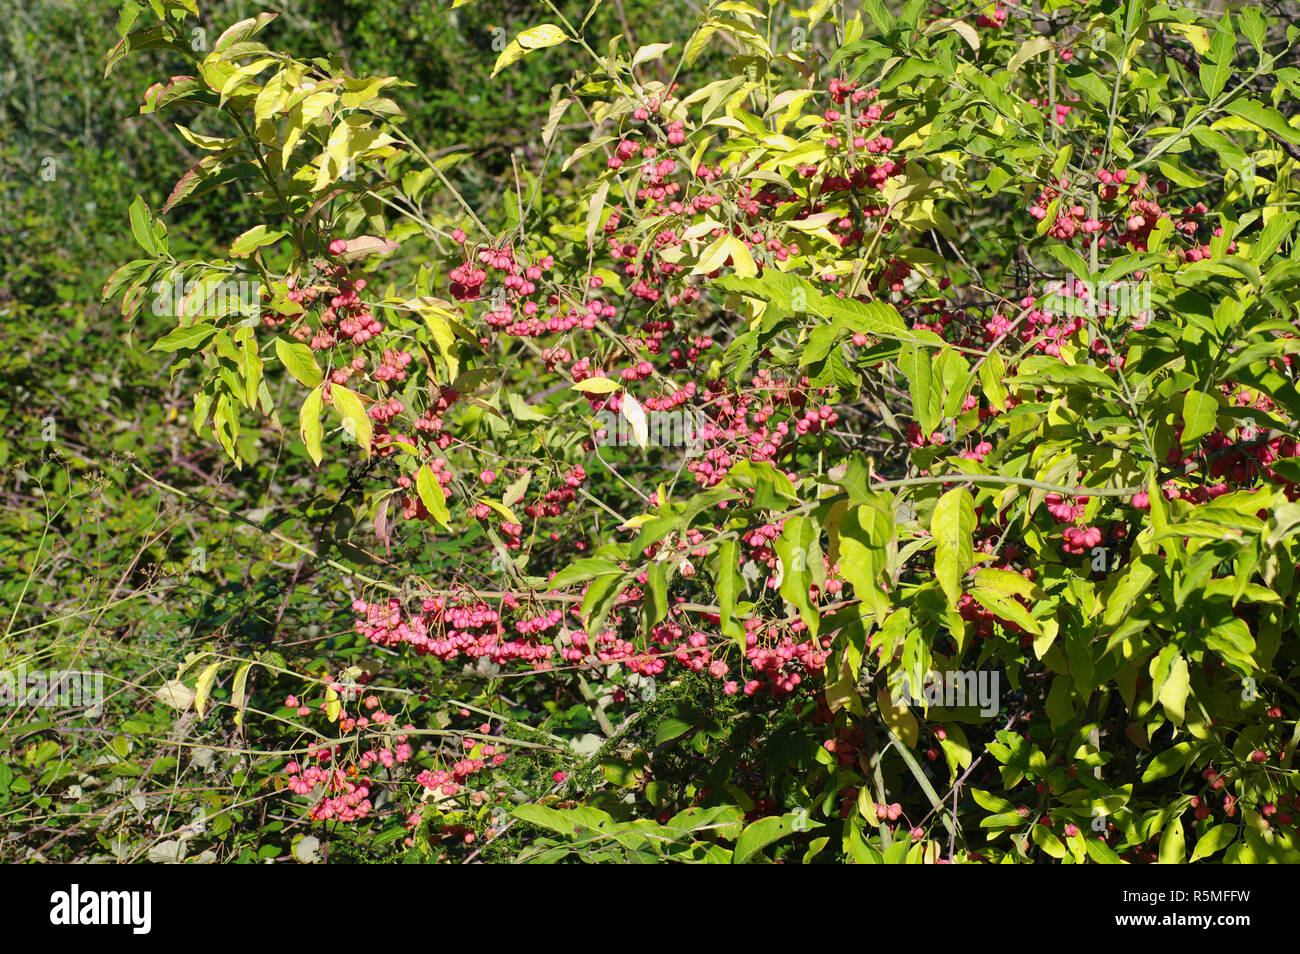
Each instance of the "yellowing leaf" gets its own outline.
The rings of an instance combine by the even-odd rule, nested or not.
[[[242,726],[245,702],[247,697],[247,681],[253,662],[248,662],[241,665],[237,671],[232,685],[231,704],[236,709],[234,720],[237,727]]]
[[[300,411],[300,433],[309,454],[318,467],[323,457],[321,446],[323,435],[323,429],[320,419],[322,403],[322,392],[320,387],[316,387],[307,396]]]
[[[183,711],[189,708],[195,697],[195,692],[187,687],[178,679],[168,681],[155,691],[155,695],[165,704],[172,708]]]
[[[621,384],[607,377],[592,377],[583,380],[574,382],[570,388],[590,394],[605,394],[620,390]]]
[[[845,707],[856,715],[867,716],[866,712],[856,688],[857,679],[852,670],[851,662],[847,657],[842,660],[838,679],[833,683],[828,681],[825,690],[826,702],[833,713]]]
[[[1172,661],[1169,673],[1160,690],[1159,700],[1164,708],[1166,714],[1176,725],[1181,725],[1185,718],[1185,706],[1190,687],[1189,669],[1186,657],[1179,653]]]
[[[973,52],[978,53],[980,48],[980,40],[974,26],[964,20],[953,18],[935,21],[925,32],[932,34],[950,29],[958,33],[971,48]]]
[[[479,500],[497,512],[509,522],[518,525],[522,525],[523,523],[510,508],[499,502],[490,498],[484,497]]]
[[[640,47],[634,55],[632,62],[633,67],[645,62],[661,58],[674,44],[669,43],[654,43]]]
[[[418,495],[426,508],[439,524],[450,530],[450,514],[446,505],[446,498],[444,490],[433,471],[426,465],[422,465],[417,472],[415,484]]]
[[[459,357],[456,344],[458,321],[460,316],[449,302],[434,297],[421,297],[405,301],[402,306],[417,312],[421,316],[429,330],[439,351],[448,365],[449,375],[453,380],[459,374]]]
[[[692,270],[691,274],[708,274],[721,268],[729,254],[727,239],[731,237],[725,235],[718,238],[707,247],[701,255],[700,260]]]
[[[319,165],[312,191],[319,192],[345,176],[358,158],[371,151],[381,149],[394,141],[392,137],[364,125],[368,120],[360,114],[351,114],[333,128],[324,153],[318,158]]]
[[[387,255],[398,248],[398,243],[390,239],[374,236],[360,236],[346,240],[346,249],[335,257],[337,262],[350,263],[374,255]]]
[[[330,390],[334,405],[343,422],[344,429],[354,437],[366,455],[370,455],[373,425],[358,394],[335,384]]]
[[[610,188],[610,180],[605,179],[600,184],[592,196],[587,214],[585,231],[587,243],[589,247],[594,243],[595,237],[601,223],[601,216]]]
[[[723,267],[729,258],[738,276],[744,278],[757,276],[757,267],[749,250],[745,243],[734,236],[727,234],[716,239],[703,251],[697,264],[692,270],[691,274],[709,274]]]
[[[684,59],[687,66],[692,66],[707,46],[710,38],[717,29],[714,25],[707,23],[698,28],[688,41],[684,54]]]
[[[1025,41],[1011,58],[1008,64],[1008,70],[1012,73],[1017,72],[1026,61],[1043,52],[1053,49],[1054,45],[1046,36],[1036,36]]]
[[[737,277],[746,278],[755,277],[757,273],[757,267],[748,246],[741,240],[733,236],[727,236],[728,248]]]
[[[1003,596],[1020,596],[1029,597],[1039,591],[1037,585],[1020,574],[1013,571],[989,568],[982,568],[975,574],[975,585],[995,592]]]
[[[1205,27],[1182,23],[1171,20],[1161,23],[1162,28],[1182,36],[1189,41],[1197,54],[1202,57],[1210,48],[1211,44],[1210,33]]]
[[[648,424],[645,412],[639,402],[629,393],[624,392],[621,406],[621,413],[628,421],[637,444],[643,449],[648,446]]]
[[[896,703],[887,689],[880,689],[877,694],[877,702],[881,719],[884,723],[909,749],[915,747],[918,739],[919,729],[918,722],[906,704],[900,700]]]
[[[200,675],[197,680],[193,702],[196,713],[200,716],[204,715],[221,661],[220,660],[209,665]]]
[[[494,76],[506,67],[523,58],[529,51],[556,45],[565,42],[567,37],[559,27],[549,24],[544,24],[525,31],[509,43],[498,57],[490,75]]]
[[[552,24],[543,24],[524,31],[517,38],[521,46],[527,50],[532,50],[557,45],[564,42],[567,38],[562,29]]]

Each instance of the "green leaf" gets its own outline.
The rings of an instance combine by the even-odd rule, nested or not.
[[[581,609],[582,619],[587,632],[593,634],[599,632],[610,609],[616,600],[626,579],[623,574],[609,574],[594,578],[586,589]]]
[[[971,387],[973,376],[965,359],[954,349],[944,349],[936,364],[942,371],[942,376],[934,378],[931,399],[932,406],[936,399],[941,399],[940,412],[943,418],[954,419],[960,415],[962,406]]]
[[[1248,121],[1269,133],[1274,134],[1293,145],[1300,145],[1300,128],[1291,125],[1279,110],[1250,99],[1238,99],[1225,106],[1226,111]]]
[[[977,582],[971,589],[971,595],[986,609],[1001,619],[1014,623],[1035,636],[1042,635],[1042,629],[1038,621],[1032,617],[1023,605],[1011,598],[986,588]]]
[[[1213,152],[1223,168],[1238,171],[1244,170],[1247,160],[1245,153],[1226,136],[1221,132],[1204,127],[1196,127],[1191,132],[1191,136],[1203,146]]]
[[[211,324],[201,323],[184,327],[178,327],[157,341],[150,350],[155,351],[175,352],[181,350],[191,350],[199,348],[210,338],[217,333],[217,328]]]
[[[929,353],[916,345],[901,351],[899,358],[899,367],[908,381],[914,417],[924,436],[928,438],[935,430],[939,423],[939,409],[932,406],[931,395],[933,389],[932,378],[932,366]]]
[[[256,334],[253,328],[243,325],[236,331],[235,338],[240,343],[239,362],[245,388],[247,405],[250,409],[255,406],[263,372],[263,366]]]
[[[868,14],[873,23],[881,34],[887,35],[893,31],[895,24],[894,18],[881,0],[866,0],[861,6]],[[819,5],[825,9],[826,4]]]
[[[744,582],[739,573],[739,546],[736,538],[730,538],[719,544],[713,559],[712,570],[715,592],[720,610],[720,623],[723,635],[736,639],[742,653],[746,648],[746,634],[743,626],[734,616],[738,596],[743,590]]]
[[[787,519],[781,535],[775,543],[774,549],[780,561],[782,575],[780,590],[781,596],[795,607],[813,635],[817,634],[820,622],[819,614],[811,601],[809,590],[812,582],[812,562],[821,560],[821,552],[818,543],[818,529],[816,523],[808,516],[798,516]]]
[[[1090,837],[1085,839],[1085,849],[1089,857],[1097,864],[1126,864],[1105,842],[1097,838]]]
[[[1185,856],[1185,837],[1184,828],[1181,818],[1176,818],[1172,823],[1166,827],[1160,841],[1158,857],[1158,864],[1181,864]]]
[[[612,824],[612,818],[607,814],[598,810],[586,807],[576,810],[559,810],[533,804],[524,804],[515,808],[512,814],[516,817],[533,825],[567,836],[572,836],[581,827],[591,829],[603,829]]]
[[[1053,41],[1044,36],[1033,36],[1021,44],[1009,61],[1007,66],[1008,72],[1016,73],[1026,61],[1044,52],[1054,49]]]
[[[1156,754],[1146,766],[1141,779],[1143,783],[1155,781],[1169,776],[1182,770],[1195,755],[1196,751],[1191,742],[1182,742]]]
[[[900,838],[895,840],[883,854],[882,863],[888,865],[901,864],[905,863],[905,859],[910,848],[910,843],[908,839],[904,838]],[[973,28],[967,27],[973,31]]]
[[[677,738],[692,730],[692,725],[682,720],[674,718],[665,718],[656,729],[655,742],[656,746]]]
[[[737,840],[732,859],[732,864],[746,864],[757,852],[794,831],[794,817],[793,813],[780,816],[771,816],[759,819],[746,827]]]
[[[1162,565],[1161,561],[1148,553],[1131,560],[1118,576],[1113,576],[1104,591],[1101,601],[1105,607],[1102,617],[1103,626],[1110,628],[1115,626],[1129,614],[1138,598],[1156,577]]]
[[[592,196],[588,209],[585,230],[587,243],[589,247],[593,244],[601,223],[601,214],[604,208],[610,189],[610,180],[607,178],[602,180]]]
[[[624,570],[613,560],[602,557],[586,557],[575,561],[558,572],[547,584],[549,589],[558,590],[608,574],[621,574]]]
[[[956,487],[944,494],[935,507],[931,522],[931,531],[936,543],[934,563],[936,577],[948,601],[950,609],[956,609],[962,592],[962,578],[973,563],[974,554],[972,536],[976,524],[973,500],[965,488]]]
[[[1060,203],[1060,198],[1058,197],[1051,200],[1046,210],[1046,214],[1038,223],[1035,228],[1036,235],[1041,236],[1045,235],[1053,226],[1058,216],[1058,211]]]
[[[1184,397],[1183,412],[1184,428],[1181,437],[1182,446],[1187,449],[1215,429],[1218,402],[1214,396],[1198,390],[1189,390]]]
[[[1058,359],[1042,356],[1035,356],[1025,359],[1019,366],[1015,382],[1040,386],[1046,383],[1118,392],[1119,388],[1114,380],[1098,367],[1092,365],[1082,364],[1073,365],[1064,363]]]
[[[1015,571],[991,568],[982,568],[975,574],[975,586],[1005,597],[1019,596],[1026,597],[1036,597],[1041,595],[1041,589],[1034,583]]]
[[[971,793],[976,803],[987,811],[994,813],[1004,813],[1013,811],[1015,807],[1013,803],[1001,797],[980,789],[972,788]]]
[[[1051,857],[1058,859],[1065,858],[1066,848],[1058,838],[1044,825],[1036,822],[1030,829],[1031,838],[1036,845]]]
[[[162,255],[163,249],[154,233],[152,220],[147,206],[142,198],[138,194],[129,208],[129,217],[132,234],[136,242],[147,253],[152,256]]]
[[[1224,824],[1213,827],[1204,833],[1199,839],[1189,860],[1190,863],[1206,858],[1225,848],[1233,842],[1237,833],[1237,826],[1233,824]]]
[[[865,504],[849,509],[839,526],[840,567],[843,578],[854,587],[854,593],[861,602],[864,616],[869,612],[882,619],[889,609],[889,600],[878,580],[887,563],[886,547],[893,537],[893,522],[888,515],[875,506]]]
[[[1246,6],[1238,12],[1238,25],[1259,54],[1264,52],[1264,43],[1267,27],[1267,23],[1262,13],[1254,7]]]
[[[1261,266],[1276,252],[1283,241],[1290,236],[1300,216],[1294,212],[1287,211],[1274,215],[1264,226],[1254,244],[1251,258],[1255,264]]]
[[[286,369],[294,378],[307,387],[316,388],[323,380],[323,373],[318,364],[310,347],[304,343],[288,341],[282,338],[275,338],[275,349],[277,356]]]
[[[979,377],[984,396],[989,400],[991,407],[1003,413],[1006,409],[1006,401],[1008,394],[1005,383],[1006,370],[1004,361],[1000,353],[995,351],[990,353],[979,368]]]
[[[1158,160],[1157,164],[1164,176],[1175,184],[1187,188],[1200,188],[1207,184],[1206,181],[1192,174],[1173,161]]]
[[[643,593],[641,623],[643,632],[648,634],[667,613],[667,595],[669,563],[657,560],[652,563],[646,573],[646,582]]]
[[[291,233],[283,230],[269,231],[267,225],[259,224],[241,234],[232,244],[230,251],[232,257],[243,257],[251,254],[256,249],[273,244]]]
[[[1210,49],[1202,60],[1199,72],[1199,81],[1208,98],[1215,99],[1223,89],[1232,70],[1232,56],[1235,38],[1230,29],[1220,28],[1213,37]],[[1226,16],[1221,23],[1227,24]]]
[[[126,0],[120,12],[116,26],[116,31],[120,38],[126,38],[143,7],[134,0]]]

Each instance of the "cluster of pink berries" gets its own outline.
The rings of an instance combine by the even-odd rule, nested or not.
[[[1073,554],[1081,554],[1099,545],[1102,539],[1102,531],[1096,527],[1076,527],[1067,527],[1063,532],[1063,539],[1062,548],[1065,552]]]

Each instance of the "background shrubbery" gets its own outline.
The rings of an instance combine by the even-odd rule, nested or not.
[[[0,361],[10,408],[0,427],[5,667],[103,670],[108,698],[96,711],[11,708],[0,713],[2,857],[59,860],[358,860],[1295,861],[1297,418],[1297,33],[1290,3],[1205,12],[1145,2],[783,4],[292,3],[272,20],[244,3],[49,3],[8,16],[0,113],[4,158],[0,311],[10,344]],[[994,717],[897,698],[898,676],[932,670],[996,673],[1002,690]],[[240,274],[267,290],[250,314],[154,306],[159,281]],[[709,454],[601,442],[600,424],[621,420],[641,445],[647,413],[697,412]],[[1060,287],[1066,277],[1135,290],[1141,308],[1090,313]],[[178,179],[207,153],[226,163],[189,201],[169,202]],[[160,109],[145,91],[186,73],[200,81]],[[313,120],[291,111],[311,90],[341,91]],[[389,139],[339,139],[349,116]],[[383,325],[354,339],[338,317]]]

